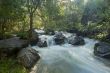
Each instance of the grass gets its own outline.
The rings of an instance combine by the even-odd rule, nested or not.
[[[26,69],[18,63],[15,59],[11,58],[3,58],[5,59],[1,59],[0,62],[0,73],[26,73]]]

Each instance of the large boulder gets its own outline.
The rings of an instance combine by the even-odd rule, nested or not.
[[[26,48],[25,48],[18,53],[18,57],[16,58],[18,58],[18,62],[22,64],[26,69],[31,69],[37,62],[40,58],[39,54],[37,53],[39,52],[34,49],[30,47]]]
[[[69,36],[68,43],[73,45],[76,46],[84,45],[85,43],[84,39],[82,38],[84,37],[78,36],[71,36],[70,38]]]
[[[28,46],[28,41],[26,40],[19,39],[19,37],[15,37],[8,39],[0,40],[0,54],[5,56],[9,56],[16,55],[16,53],[17,53],[23,48],[24,48]]]
[[[65,42],[65,36],[60,32],[59,32],[55,34],[54,39],[55,43],[58,45],[64,44]]]
[[[94,54],[97,56],[108,58],[109,57],[110,59],[110,44],[102,42],[98,42],[100,43],[96,43],[94,47]]]

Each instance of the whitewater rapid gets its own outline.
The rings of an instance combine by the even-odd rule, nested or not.
[[[33,68],[33,72],[31,73],[110,73],[110,61],[94,56],[93,51],[94,46],[97,41],[96,41],[92,39],[86,38],[84,39],[86,43],[84,46],[73,46],[67,43],[62,45],[54,45],[53,36],[43,35],[41,36],[40,37],[40,38],[45,39],[47,40],[48,46],[49,47],[41,48],[40,48],[36,46],[32,47],[35,49],[38,51],[39,51],[39,53],[41,57],[41,58],[37,65]],[[68,37],[71,35],[67,34],[70,35],[66,37]]]

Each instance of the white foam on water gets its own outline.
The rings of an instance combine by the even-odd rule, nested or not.
[[[37,68],[37,69],[36,73],[110,73],[110,61],[104,59],[98,58],[94,56],[93,52],[94,44],[98,41],[96,41],[92,39],[85,38],[85,40],[86,44],[83,46],[73,46],[69,44],[65,43],[67,44],[61,45],[50,45],[50,46],[43,48],[39,48],[35,46],[32,48],[35,48],[38,52],[39,50],[39,53],[41,57],[39,65]],[[53,36],[49,36],[43,35],[44,36],[40,38],[47,38],[47,42],[50,42],[52,43]],[[49,43],[48,43],[48,45],[51,44]]]

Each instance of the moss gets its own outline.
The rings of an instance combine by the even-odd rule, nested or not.
[[[0,62],[0,73],[26,73],[26,69],[22,66],[19,64],[18,63],[15,59],[11,58],[3,58],[5,59],[1,59]]]

